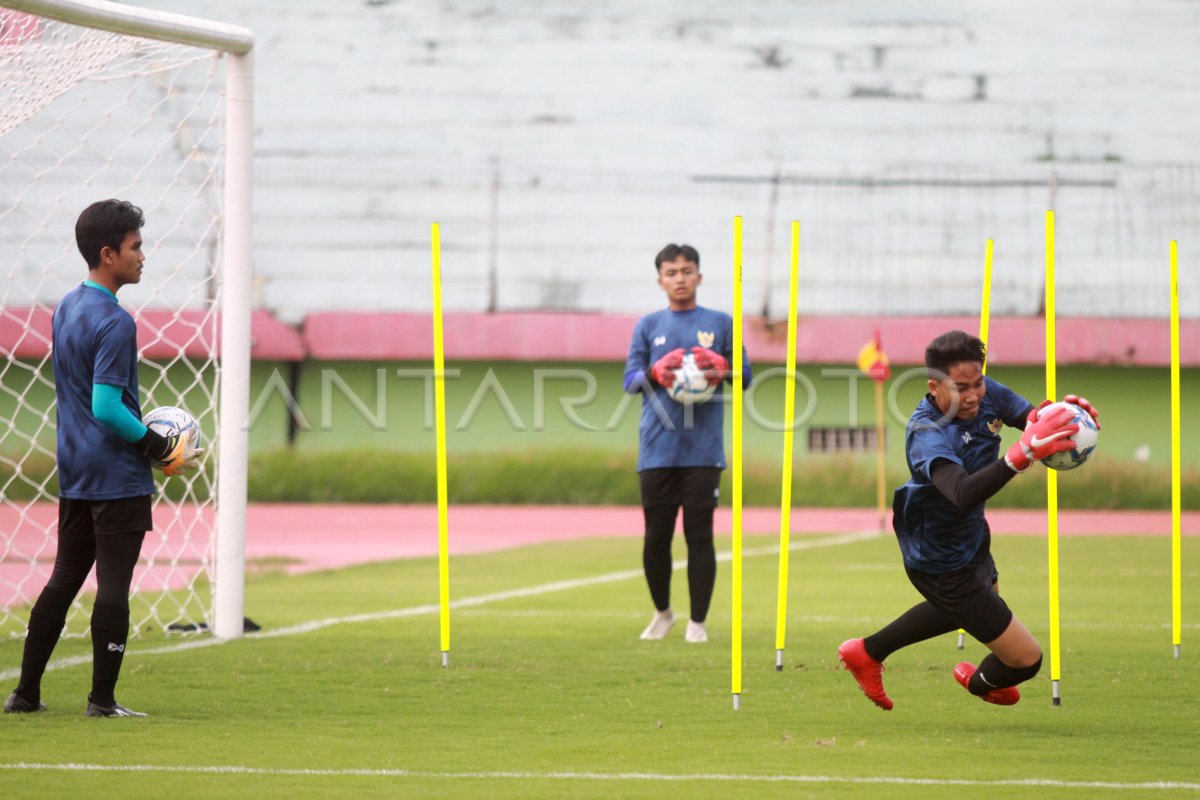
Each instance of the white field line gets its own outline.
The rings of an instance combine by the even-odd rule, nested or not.
[[[1102,789],[1124,791],[1160,790],[1185,790],[1200,791],[1200,783],[1168,781],[1134,782],[1078,781],[1033,778],[988,780],[968,779],[914,778],[893,776],[777,775],[707,773],[685,774],[629,772],[624,773],[480,771],[474,772],[442,772],[396,769],[311,769],[265,768],[234,765],[193,766],[149,765],[114,765],[18,762],[10,764],[0,763],[0,769],[32,771],[139,773],[172,773],[179,774],[332,777],[371,777],[448,780],[568,780],[610,782],[690,782],[830,784],[928,786],[1061,788],[1068,789]]]
[[[459,609],[643,577],[643,570],[639,568],[607,573],[590,577],[551,582],[528,587],[459,599],[450,603],[450,609]],[[245,639],[264,639],[303,634],[339,625],[410,617],[440,613],[439,604],[425,604],[406,608],[313,620],[286,627],[245,635]],[[835,546],[880,537],[877,531],[863,531],[813,539],[805,538],[790,542],[789,551],[796,551]],[[129,649],[125,657],[168,654],[223,644],[231,640],[207,637],[182,643],[149,649]],[[47,667],[47,671],[91,663],[91,655],[80,655],[52,661]],[[743,558],[778,554],[778,545],[743,549]],[[0,682],[19,678],[21,671],[17,668],[0,672]],[[717,554],[717,561],[726,562],[732,560],[732,552],[727,551]],[[686,559],[674,561],[674,569],[686,568]]]

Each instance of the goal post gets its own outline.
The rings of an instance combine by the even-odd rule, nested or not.
[[[221,411],[219,433],[222,451],[218,481],[217,554],[214,599],[214,633],[221,638],[241,637],[244,625],[245,536],[248,469],[248,416],[250,385],[251,307],[252,279],[251,248],[251,208],[253,141],[253,80],[250,51],[230,57],[227,72],[226,112],[227,124],[224,249],[223,304],[221,339],[222,379],[219,400]]]
[[[0,270],[9,274],[0,305],[0,511],[7,528],[0,531],[0,630],[14,631],[16,608],[31,603],[48,573],[46,553],[55,528],[50,507],[56,492],[51,465],[40,474],[38,464],[52,459],[54,431],[52,372],[49,367],[49,313],[64,293],[86,275],[73,241],[73,220],[87,203],[113,196],[132,201],[146,210],[149,247],[145,276],[160,276],[123,292],[121,302],[138,319],[143,406],[207,401],[192,411],[211,438],[211,467],[156,494],[156,528],[162,518],[173,532],[143,548],[142,584],[135,577],[135,592],[146,592],[145,612],[131,618],[133,635],[145,627],[207,624],[219,638],[242,635],[250,359],[253,112],[252,31],[237,26],[99,0],[0,0]],[[160,600],[181,587],[186,599]]]

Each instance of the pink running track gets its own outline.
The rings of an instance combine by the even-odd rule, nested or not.
[[[382,560],[434,556],[437,552],[436,507],[416,505],[334,505],[255,504],[248,507],[246,554],[249,562],[273,560],[292,573],[334,568]],[[456,506],[449,510],[450,551],[454,555],[482,553],[532,544],[595,537],[640,537],[642,529],[641,507],[517,506]],[[46,530],[53,530],[57,509],[55,504],[33,505],[24,520],[11,506],[0,507],[0,527],[17,535],[8,551],[0,555],[0,608],[32,601],[46,581],[55,555],[52,546],[43,547]],[[1169,535],[1170,514],[1151,511],[1064,511],[1059,514],[1061,535]],[[791,530],[797,536],[816,533],[873,530],[879,525],[874,510],[797,508],[792,511]],[[1043,535],[1047,527],[1044,510],[994,510],[987,513],[995,535]],[[168,544],[190,526],[194,537],[207,535],[209,520],[156,516],[156,530],[148,535],[143,557],[165,538]],[[173,588],[184,584],[197,563],[170,571],[165,565],[141,565],[137,579],[147,588]],[[742,525],[746,534],[777,534],[780,526],[777,508],[746,508]],[[1200,512],[1184,513],[1181,526],[1186,536],[1200,535]],[[730,509],[717,509],[716,533],[727,534],[732,530]],[[204,552],[199,542],[193,542],[192,552]],[[632,547],[631,565],[640,559]]]

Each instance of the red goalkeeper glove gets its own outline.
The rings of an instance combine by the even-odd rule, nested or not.
[[[729,372],[730,368],[728,361],[719,354],[710,349],[699,347],[692,347],[691,352],[698,367],[704,371],[706,379],[710,385],[717,385],[723,380]]]
[[[1079,431],[1078,425],[1072,422],[1074,414],[1069,408],[1061,407],[1047,411],[1043,417],[1041,409],[1032,409],[1027,417],[1027,423],[1020,440],[1012,445],[1007,452],[1004,459],[1010,468],[1019,473],[1028,470],[1034,461],[1042,460],[1056,453],[1073,449],[1076,443],[1069,438]]]
[[[675,371],[681,367],[685,352],[682,348],[677,348],[662,356],[650,369],[650,378],[665,388],[670,388],[675,380]]]
[[[1073,394],[1069,394],[1064,397],[1064,402],[1073,404],[1078,406],[1087,412],[1096,423],[1097,430],[1101,428],[1098,418],[1098,411],[1086,398]]]

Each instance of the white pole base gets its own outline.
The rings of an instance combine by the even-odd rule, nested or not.
[[[1173,648],[1174,658],[1180,658],[1181,652],[1181,644],[1174,644]]]
[[[776,660],[776,671],[781,672],[783,671],[783,649],[777,649]]]
[[[441,656],[441,666],[446,669],[449,665],[449,651],[442,651]]]
[[[1052,680],[1052,705],[1056,707],[1061,706],[1060,685],[1059,680]]]
[[[733,696],[733,710],[738,711],[740,708],[740,694],[736,692]]]
[[[957,638],[957,650],[964,650],[964,633],[959,632]]]

